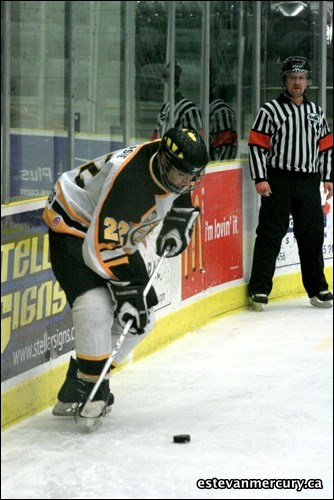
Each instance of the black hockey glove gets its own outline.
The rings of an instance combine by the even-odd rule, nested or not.
[[[143,294],[145,287],[143,286],[117,286],[109,284],[109,288],[114,301],[116,302],[116,314],[120,324],[124,328],[128,321],[132,318],[133,323],[129,331],[136,334],[143,334],[148,321],[148,312],[146,300]]]
[[[174,257],[182,253],[188,247],[193,231],[195,222],[200,214],[199,208],[172,208],[165,218],[161,229],[157,239],[156,250],[157,255],[162,256],[167,247],[171,248],[166,257]]]

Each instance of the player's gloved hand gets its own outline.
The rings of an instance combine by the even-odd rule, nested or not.
[[[149,315],[147,307],[146,299],[143,294],[145,287],[143,286],[117,286],[109,284],[109,288],[114,301],[116,302],[116,314],[120,324],[124,328],[127,323],[130,319],[134,321],[129,331],[132,333],[143,334],[148,321],[148,315]]]
[[[195,222],[200,214],[199,208],[172,208],[165,218],[156,243],[156,251],[157,255],[162,256],[166,248],[171,247],[166,257],[174,257],[182,253],[188,247],[193,231]]]

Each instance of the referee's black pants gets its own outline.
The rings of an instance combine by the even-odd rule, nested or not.
[[[269,197],[262,197],[253,256],[252,270],[248,288],[249,295],[260,293],[269,295],[272,289],[277,257],[280,251],[282,240],[287,233],[290,213],[293,219],[293,229],[298,247],[303,285],[309,297],[313,297],[323,290],[328,290],[328,285],[324,273],[323,247],[324,235],[324,218],[321,204],[320,185],[320,178],[318,174],[310,175],[306,174],[298,176],[288,175],[284,176],[275,174],[268,175],[268,181],[271,187],[272,193]]]

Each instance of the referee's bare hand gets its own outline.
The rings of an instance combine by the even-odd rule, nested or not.
[[[265,197],[269,197],[272,193],[270,185],[267,181],[262,181],[262,182],[255,184],[256,192],[260,195]]]
[[[333,195],[333,183],[328,181],[326,181],[323,183],[324,187],[324,193],[326,196],[326,200],[329,200]]]

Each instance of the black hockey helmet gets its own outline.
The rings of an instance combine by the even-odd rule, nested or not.
[[[191,191],[198,186],[205,172],[205,168],[209,160],[207,149],[204,141],[197,131],[191,128],[171,128],[165,133],[160,142],[157,155],[159,176],[161,182],[165,188],[172,192],[181,193]],[[193,176],[193,180],[191,186],[181,187],[176,186],[169,181],[169,173],[172,167],[182,173],[188,174]]]
[[[285,90],[286,75],[293,73],[306,73],[306,76],[309,82],[308,85],[312,84],[311,83],[311,69],[310,65],[308,61],[305,57],[299,56],[291,56],[286,59],[283,63],[281,70],[281,80],[283,89]]]

